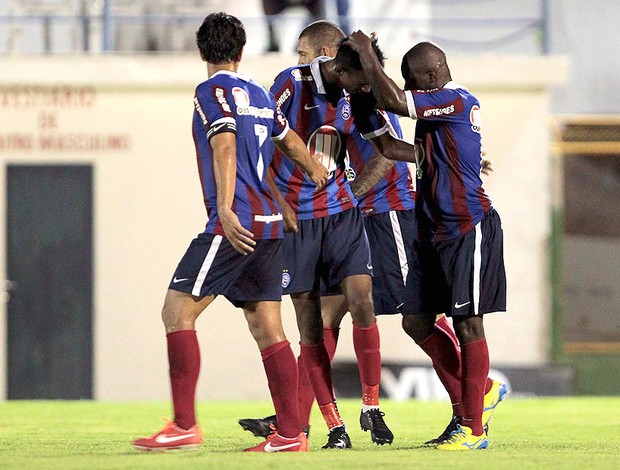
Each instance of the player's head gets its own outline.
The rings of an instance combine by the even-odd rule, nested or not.
[[[406,89],[427,90],[444,86],[451,78],[450,72],[444,51],[436,45],[430,42],[420,42],[410,49],[404,56],[401,65],[401,72],[404,80]]]
[[[246,35],[244,27],[240,20],[235,17],[222,12],[209,14],[196,33],[197,45],[203,60],[211,64],[222,64],[240,61],[244,46],[246,42]]]
[[[324,20],[320,20],[312,23],[302,30],[299,36],[297,46],[298,64],[305,64],[309,63],[317,57],[322,56],[335,57],[339,45],[345,36],[342,30],[334,23]]]
[[[367,79],[363,70],[359,55],[357,52],[352,49],[349,45],[341,43],[334,59],[335,65],[335,71],[338,77],[340,87],[345,89],[348,93],[365,92],[369,92],[370,90]],[[383,68],[384,62],[384,55],[377,43],[377,39],[373,37],[372,42],[373,50]]]

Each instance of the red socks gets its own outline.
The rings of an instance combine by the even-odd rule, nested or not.
[[[323,342],[311,345],[307,345],[300,342],[300,359],[312,386],[317,402],[320,406],[334,402],[331,373],[331,366],[329,357]]]
[[[200,367],[200,354],[198,342],[195,330],[181,330],[167,334],[168,357],[174,412],[176,425],[181,428],[187,430],[196,424],[195,409],[195,393]]]
[[[456,336],[445,317],[443,317],[436,322],[433,333],[418,345],[431,358],[433,367],[442,383],[447,391],[451,401],[453,409],[453,415],[462,417],[464,412],[461,389],[461,354]]]
[[[289,386],[298,382],[298,375],[295,357],[288,341],[284,340],[268,347],[261,351],[262,358],[272,399],[276,413],[278,425],[278,432],[282,437],[295,438],[302,430],[299,419],[297,391]]]
[[[489,354],[486,339],[483,339],[466,344],[461,344],[462,364],[462,375],[461,386],[464,409],[464,413],[462,417],[462,424],[471,428],[473,435],[479,436],[483,434],[482,417],[485,389],[488,378],[489,366]]]
[[[312,406],[315,398],[313,389],[300,356],[297,361],[299,376],[298,392],[299,398],[299,411],[300,423],[304,426],[309,425]],[[324,343],[330,362],[332,361],[335,354],[340,328],[324,328]]]
[[[376,321],[371,327],[363,328],[353,325],[353,339],[354,347],[358,363],[360,378],[363,390],[363,405],[378,406],[379,402],[379,387],[381,371],[380,337]]]

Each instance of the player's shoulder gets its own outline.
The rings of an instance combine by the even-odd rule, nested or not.
[[[286,68],[279,73],[276,78],[275,82],[288,82],[294,86],[300,85],[304,82],[309,81],[314,81],[309,64],[299,65],[293,66]]]

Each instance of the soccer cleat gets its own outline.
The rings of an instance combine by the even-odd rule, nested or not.
[[[482,423],[485,428],[488,429],[488,425],[491,420],[494,410],[498,404],[502,401],[509,392],[507,384],[494,380],[492,386],[488,393],[485,394],[484,399],[484,405],[482,417]]]
[[[360,415],[360,426],[363,431],[371,431],[371,440],[378,445],[388,444],[392,444],[394,438],[393,434],[387,426],[383,418],[385,413],[381,412],[379,408],[374,408],[364,412],[363,410]]]
[[[443,432],[436,438],[427,441],[423,444],[430,446],[435,446],[446,441],[446,440],[450,438],[451,434],[456,431],[460,422],[460,418],[457,416],[452,416],[451,420]]]
[[[185,450],[193,450],[199,448],[202,442],[202,433],[199,426],[195,425],[188,430],[181,429],[173,421],[168,421],[162,430],[155,434],[149,437],[145,437],[137,439],[132,443],[136,450],[161,452],[178,449]]]
[[[328,435],[328,442],[321,448],[326,449],[346,449],[352,447],[351,441],[349,436],[344,425],[331,428]]]
[[[436,449],[447,451],[459,451],[480,450],[488,448],[488,439],[486,433],[484,433],[480,436],[473,436],[471,428],[457,424],[457,430],[454,431],[448,439],[436,446]]]
[[[274,433],[268,436],[264,442],[258,445],[245,449],[244,452],[265,452],[269,453],[280,452],[308,452],[308,442],[305,435],[302,431],[294,438],[287,438],[280,436],[276,431]]]
[[[272,415],[267,417],[255,419],[250,418],[244,419],[240,419],[239,423],[243,429],[252,432],[255,437],[261,437],[265,438],[274,433],[277,432],[277,422],[276,415]],[[310,424],[303,428],[303,430],[307,438],[309,437]]]
[[[245,430],[249,431],[253,433],[255,437],[261,437],[266,438],[273,434],[277,431],[277,424],[276,415],[272,415],[264,418],[253,419],[251,418],[241,419],[238,421],[241,427]]]

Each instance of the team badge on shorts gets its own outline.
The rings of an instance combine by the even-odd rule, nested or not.
[[[288,272],[286,271],[284,271],[282,275],[282,280],[281,282],[282,288],[286,288],[290,284],[291,278]]]

